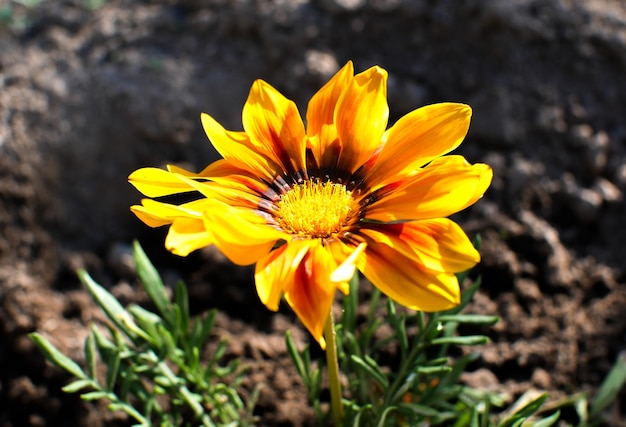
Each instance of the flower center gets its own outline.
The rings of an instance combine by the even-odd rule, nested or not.
[[[319,238],[324,238],[340,231],[351,219],[358,210],[358,204],[344,185],[330,182],[321,182],[316,179],[293,186],[287,193],[283,194],[277,204],[276,218],[279,226],[285,231],[302,237]]]

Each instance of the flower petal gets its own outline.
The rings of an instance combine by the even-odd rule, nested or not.
[[[212,235],[207,229],[204,222],[200,219],[178,218],[172,224],[169,229],[165,242],[165,247],[175,255],[185,256],[194,251],[210,245],[213,243]]]
[[[332,159],[323,159],[324,154],[333,155],[332,150],[327,150],[329,145],[337,140],[337,133],[334,123],[334,112],[339,98],[349,85],[353,77],[354,71],[352,62],[350,61],[340,70],[313,96],[309,102],[306,115],[307,123],[306,131],[310,147],[318,163],[327,165]],[[333,160],[336,162],[336,155]]]
[[[368,174],[373,179],[368,183],[372,189],[381,184],[389,182],[392,178],[409,173],[418,169],[438,157],[448,153],[459,146],[465,137],[469,128],[471,113],[471,109],[468,105],[455,103],[439,103],[420,108],[402,117],[389,129],[385,133],[383,139],[385,143]]]
[[[288,174],[305,170],[305,134],[304,125],[295,104],[286,98],[270,85],[262,80],[257,80],[253,84],[248,98],[244,106],[242,116],[244,130],[248,135],[252,143],[258,148],[260,152],[268,156],[281,166]]]
[[[170,224],[177,218],[186,218],[202,220],[202,211],[207,204],[207,201],[203,199],[195,201],[179,206],[147,199],[142,199],[142,206],[138,205],[131,206],[131,210],[138,218],[151,227],[157,227]]]
[[[352,173],[370,158],[382,142],[382,137],[387,125],[389,112],[386,95],[387,72],[382,68],[376,66],[356,75],[349,86],[340,96],[334,114],[334,121],[341,144],[341,151],[338,163],[339,170]]]
[[[359,270],[382,292],[398,303],[412,309],[432,312],[452,308],[460,303],[460,291],[458,280],[454,274],[448,273],[434,272],[426,269],[416,261],[406,256],[386,244],[371,242],[359,258]]]
[[[295,239],[290,242],[272,251],[268,255],[257,262],[255,269],[255,281],[258,294],[262,302],[269,309],[273,311],[277,311],[283,290],[288,282],[292,282],[294,278],[295,272],[303,258],[313,244],[312,240]]]
[[[239,162],[244,167],[249,170],[271,182],[274,177],[281,174],[282,169],[272,155],[265,148],[257,146],[253,143],[245,132],[235,132],[226,130],[214,119],[209,115],[203,112],[201,119],[204,130],[215,149],[227,160]]]
[[[439,272],[457,273],[470,269],[480,261],[480,255],[459,225],[447,218],[440,218],[436,219],[397,224],[383,224],[373,225],[367,229],[363,229],[359,232],[368,237],[373,241],[383,243],[419,263],[429,270]]]
[[[427,166],[408,179],[388,185],[374,193],[376,200],[366,208],[365,218],[386,222],[397,221],[409,221],[445,217],[462,210],[474,203],[481,198],[491,182],[493,172],[487,164],[470,164],[461,156],[453,156],[449,155],[435,159]]]
[[[325,349],[325,342],[323,334],[325,324],[328,318],[336,290],[336,284],[330,281],[330,276],[338,266],[331,253],[320,244],[311,247],[297,267],[292,282],[286,284],[284,290],[285,298],[304,325],[318,342],[323,349]]]
[[[149,197],[159,197],[186,192],[195,191],[187,183],[178,178],[178,176],[162,169],[149,167],[139,169],[133,172],[128,178],[129,182],[139,190],[143,194]]]
[[[250,209],[231,206],[218,200],[212,200],[212,207],[204,212],[205,226],[212,231],[215,245],[234,263],[240,265],[247,265],[252,264],[268,254],[277,241],[282,240],[290,241],[291,236],[268,225],[265,219]]]

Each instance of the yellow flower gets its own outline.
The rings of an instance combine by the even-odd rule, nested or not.
[[[337,289],[348,294],[348,282],[358,268],[375,286],[398,303],[415,310],[436,311],[451,308],[460,302],[459,283],[454,273],[469,269],[481,259],[462,229],[446,217],[465,208],[480,199],[492,180],[492,169],[484,164],[470,164],[459,155],[442,156],[459,146],[468,130],[472,110],[465,104],[439,103],[411,111],[387,130],[386,71],[376,66],[356,75],[350,61],[309,101],[305,126],[295,104],[264,81],[255,81],[242,111],[243,133],[225,129],[206,113],[201,116],[203,127],[214,147],[224,157],[197,174],[172,166],[165,169],[141,168],[130,175],[129,181],[150,199],[185,192],[198,192],[202,198],[178,205],[147,199],[130,209],[150,227],[170,225],[165,244],[170,251],[182,256],[213,243],[234,263],[244,265],[256,263],[255,280],[259,298],[271,310],[277,311],[282,296],[323,348],[323,330]]]

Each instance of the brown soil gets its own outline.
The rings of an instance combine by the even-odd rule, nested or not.
[[[181,276],[189,284],[195,313],[214,306],[221,310],[217,333],[230,338],[232,352],[252,366],[250,383],[267,383],[257,408],[264,426],[310,426],[313,420],[303,389],[286,355],[282,334],[291,328],[301,345],[309,338],[288,310],[270,314],[256,298],[250,268],[235,268],[210,248],[180,260],[162,249],[164,231],[150,230],[127,211],[141,197],[126,183],[126,176],[137,167],[177,162],[199,170],[216,156],[200,130],[199,112],[208,111],[229,128],[240,128],[240,112],[252,80],[263,77],[305,109],[307,99],[341,65],[351,58],[359,71],[375,63],[390,71],[389,98],[393,120],[420,105],[447,100],[470,103],[475,114],[462,154],[494,166],[494,184],[482,201],[456,217],[471,235],[481,233],[483,261],[477,270],[485,282],[470,311],[500,315],[502,322],[483,331],[492,338],[466,380],[478,386],[500,386],[514,397],[530,388],[549,391],[552,396],[581,391],[594,392],[626,344],[626,272],[624,267],[626,164],[626,5],[620,0],[454,0],[226,0],[106,1],[54,0],[27,10],[17,2],[0,3],[0,367],[0,426],[93,426],[125,424],[121,418],[60,391],[69,378],[45,362],[26,334],[37,330],[78,360],[87,326],[98,314],[73,272],[83,266],[125,302],[146,302],[127,263],[131,240],[138,237],[171,285]],[[625,425],[626,397],[622,394],[612,409],[612,425]]]

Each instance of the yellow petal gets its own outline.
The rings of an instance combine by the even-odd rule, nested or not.
[[[332,254],[319,244],[310,248],[296,269],[293,280],[284,287],[285,298],[303,324],[307,328],[323,349],[325,348],[325,342],[323,334],[325,324],[328,318],[336,290],[336,285],[330,279],[332,272],[336,269],[337,265]]]
[[[275,176],[280,174],[282,169],[270,155],[266,149],[256,146],[250,139],[246,133],[229,131],[225,129],[214,119],[209,115],[203,112],[201,119],[204,130],[212,144],[218,152],[224,159],[237,162],[250,171],[262,177],[271,182]],[[203,172],[202,175],[204,175],[211,172]]]
[[[448,153],[458,147],[465,137],[469,128],[471,113],[471,109],[468,105],[455,103],[439,103],[420,108],[404,116],[389,129],[385,133],[384,138],[385,144],[378,156],[369,174],[372,178],[369,187],[375,187],[380,184],[388,182],[395,177],[409,173],[418,169],[434,159]]]
[[[465,271],[480,261],[480,255],[459,225],[447,218],[440,218],[436,219],[397,224],[383,224],[373,225],[367,229],[363,229],[359,232],[368,237],[373,241],[382,243],[396,250],[405,256],[422,265],[427,269],[432,271],[454,273]]]
[[[353,250],[351,254],[334,270],[330,277],[331,281],[339,283],[346,284],[351,280],[354,275],[356,271],[356,266],[357,260],[361,253],[366,249],[366,243],[361,243],[357,248]],[[349,294],[349,287],[346,289],[341,289],[344,294]]]
[[[149,226],[154,227],[170,224],[177,218],[185,218],[198,219],[202,220],[202,212],[207,202],[206,200],[200,200],[192,202],[179,206],[160,202],[149,199],[143,199],[141,207],[140,205],[131,206],[131,211],[141,220]]]
[[[328,146],[337,139],[337,133],[334,124],[334,113],[339,97],[348,87],[353,77],[354,71],[352,62],[350,61],[340,70],[313,96],[309,102],[307,110],[307,126],[306,131],[309,138],[310,147],[315,157],[319,164],[328,164],[330,159],[323,161],[323,156],[327,151]]]
[[[305,134],[304,125],[295,104],[286,98],[270,85],[262,80],[257,80],[253,84],[248,98],[244,106],[242,114],[243,126],[251,141],[263,154],[269,156],[287,172],[298,172],[305,169]]]
[[[176,255],[182,256],[186,256],[190,253],[198,249],[211,245],[213,242],[210,232],[205,227],[205,222],[201,219],[196,219],[180,218],[175,220],[170,227],[165,242],[165,247],[170,251]]]
[[[426,269],[418,263],[385,244],[371,242],[360,256],[359,263],[359,268],[368,279],[382,292],[398,303],[414,310],[430,311],[438,311],[452,308],[460,303],[460,290],[457,278],[454,274],[450,273],[433,272]]]
[[[194,191],[188,184],[178,178],[178,176],[162,169],[154,168],[142,168],[133,172],[128,178],[129,182],[145,195],[149,197],[158,197],[187,192]]]
[[[179,178],[186,183],[192,188],[196,190],[209,200],[213,200],[222,202],[232,206],[245,207],[249,209],[256,209],[259,205],[260,195],[250,192],[248,188],[241,184],[241,181],[236,177],[212,178],[212,181],[201,182],[181,176]]]
[[[211,229],[216,246],[234,263],[240,265],[247,265],[252,264],[268,254],[277,241],[282,240],[290,241],[291,236],[267,224],[265,219],[250,209],[230,206],[217,200],[213,200],[212,207],[204,212],[206,229]]]
[[[303,258],[314,243],[310,240],[295,239],[290,242],[274,250],[269,254],[257,262],[255,269],[255,280],[257,292],[262,303],[269,309],[273,311],[277,311],[283,290],[287,283],[292,282],[297,268]]]
[[[382,68],[375,66],[355,76],[348,88],[342,93],[335,110],[334,121],[341,144],[341,151],[338,164],[339,170],[353,172],[370,158],[382,142],[382,137],[387,125],[389,112],[386,97],[387,72]]]
[[[397,221],[409,221],[445,217],[462,210],[480,199],[490,184],[492,177],[492,170],[487,164],[479,164],[469,165],[462,156],[444,156],[434,160],[426,167],[411,177],[403,181],[385,186],[374,194],[377,200],[366,208],[365,218],[386,222]]]

